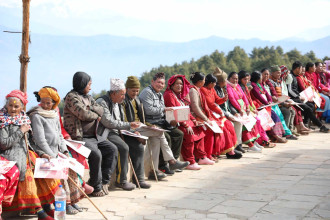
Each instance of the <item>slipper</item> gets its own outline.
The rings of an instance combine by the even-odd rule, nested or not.
[[[67,205],[66,208],[66,214],[69,215],[74,215],[78,213],[79,211],[72,206],[71,205]]]
[[[95,192],[95,191],[91,194],[90,195],[94,197],[101,197],[105,196],[105,194],[103,190],[99,190],[101,191]]]
[[[72,204],[71,206],[80,212],[83,212],[83,209],[79,206],[77,205],[79,204]]]

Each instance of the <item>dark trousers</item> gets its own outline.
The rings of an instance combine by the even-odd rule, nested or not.
[[[88,158],[88,161],[90,169],[90,178],[88,182],[94,189],[97,192],[102,189],[102,184],[109,184],[111,176],[115,168],[117,160],[118,154],[117,147],[109,141],[104,141],[100,142],[95,138],[83,138],[84,143],[85,141],[85,146],[91,150],[91,152]]]
[[[304,116],[304,122],[305,124],[308,120],[309,119],[316,125],[321,128],[322,124],[316,117],[314,113],[315,106],[314,103],[310,102],[306,102],[306,103],[302,105],[298,105],[305,111],[302,111],[302,113]]]
[[[143,182],[144,180],[144,146],[134,137],[127,136],[123,136],[125,141],[123,141],[119,134],[115,133],[110,133],[108,137],[109,141],[110,141],[117,146],[119,155],[118,160],[117,177],[116,181],[119,183],[123,183],[127,182],[128,162],[128,153],[130,156],[132,161],[133,167],[136,173],[139,182]]]
[[[173,129],[169,132],[164,132],[166,139],[172,151],[174,158],[177,159],[179,158],[181,150],[183,139],[183,133],[180,129],[176,128],[174,129]],[[159,168],[161,168],[167,165],[167,162],[165,162],[163,156],[162,152],[160,152],[159,163]],[[164,126],[159,126],[162,127],[164,129],[168,129]]]

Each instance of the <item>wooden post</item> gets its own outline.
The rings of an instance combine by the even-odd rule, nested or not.
[[[19,60],[21,64],[20,73],[20,90],[24,92],[27,92],[27,75],[28,63],[30,58],[28,54],[29,38],[29,27],[30,7],[30,0],[22,0],[23,4],[23,16],[22,35],[22,40],[21,55],[19,56]]]

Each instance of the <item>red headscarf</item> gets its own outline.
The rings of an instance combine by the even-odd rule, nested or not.
[[[183,87],[181,92],[178,96],[178,98],[182,101],[186,101],[183,99],[185,99],[189,92],[191,86],[189,82],[185,77],[184,75],[180,75],[176,74],[177,75],[173,75],[168,81],[166,91],[170,91],[171,89],[170,87],[173,85],[178,78],[182,78],[181,79],[183,82]]]
[[[19,90],[14,90],[10,92],[6,97],[6,99],[11,98],[9,97],[14,97],[20,99],[24,105],[25,106],[28,102],[27,98],[27,94]]]

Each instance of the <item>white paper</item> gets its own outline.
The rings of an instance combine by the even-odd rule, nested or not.
[[[190,110],[189,106],[179,106],[175,107],[170,107],[174,110],[170,111],[166,111],[165,113],[166,119],[169,123],[174,120],[178,122],[182,122],[190,120],[189,119],[190,114]]]
[[[0,180],[5,179],[6,179],[1,173],[0,176]]]
[[[36,161],[34,173],[34,178],[58,179],[67,179],[68,177],[68,173],[69,165],[68,160],[60,158],[53,158],[49,161],[45,158],[36,158]]]
[[[153,130],[158,131],[164,132],[168,132],[170,130],[166,130],[156,126],[148,126],[142,123],[141,123],[140,127],[136,129],[137,131],[141,130],[142,131],[145,129]]]
[[[317,94],[314,90],[313,92],[314,96],[313,99],[314,103],[319,107],[317,108],[320,108],[322,101],[322,100],[319,94]]]
[[[268,107],[278,105],[278,103],[272,103],[270,104],[261,106],[257,109],[262,109]]]
[[[148,139],[148,137],[146,136],[136,134],[126,130],[121,130],[121,133],[124,135],[135,137],[137,138]]]
[[[67,160],[68,160],[69,168],[71,169],[78,174],[83,177],[84,175],[85,167],[74,158],[68,157],[65,155],[59,152],[58,154],[60,158]]]
[[[6,174],[16,163],[15,161],[0,161],[0,174]]]
[[[215,133],[223,133],[222,129],[220,128],[216,122],[217,121],[211,121],[211,124],[210,124],[206,122],[204,123]]]
[[[275,124],[273,120],[272,120],[270,115],[268,113],[266,109],[262,109],[262,110],[258,112],[258,117],[260,121],[261,126],[262,126],[265,131],[270,130]]]
[[[307,88],[301,92],[299,93],[300,97],[303,97],[304,99],[304,103],[306,103],[308,101],[313,101],[314,93],[312,89],[312,87],[309,87]]]
[[[91,151],[91,150],[84,146],[85,145],[81,144],[85,142],[80,142],[69,140],[65,140],[67,146],[68,146],[72,149],[86,158],[90,155]]]
[[[283,96],[280,96],[276,99],[278,99],[278,103],[282,103],[288,100],[290,97],[285,95],[281,95]]]

